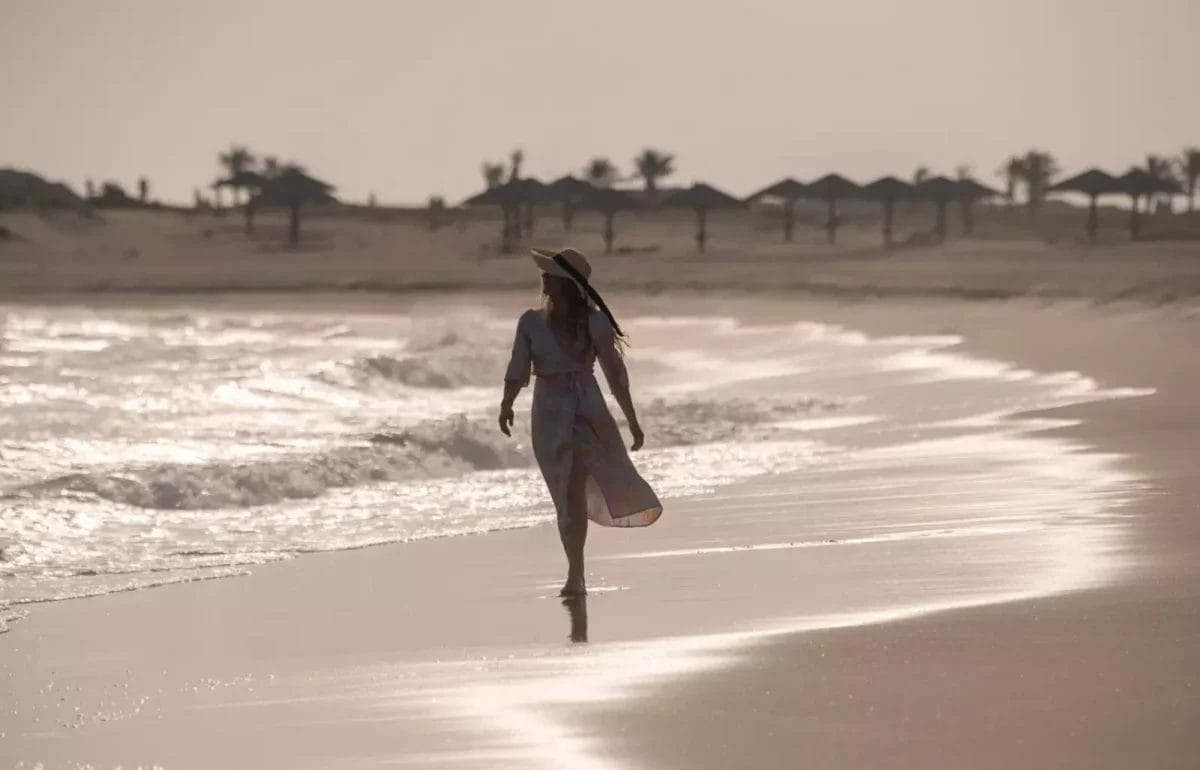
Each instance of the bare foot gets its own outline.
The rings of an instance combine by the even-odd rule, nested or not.
[[[585,583],[582,577],[578,578],[569,578],[563,587],[560,592],[560,597],[566,598],[584,596],[587,594]]]

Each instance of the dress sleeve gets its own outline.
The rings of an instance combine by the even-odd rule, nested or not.
[[[629,388],[629,379],[623,356],[617,347],[615,333],[608,319],[600,313],[594,313],[590,325],[590,330],[597,359],[611,390],[625,389]]]
[[[531,345],[526,326],[525,320],[526,316],[524,314],[518,322],[512,349],[511,357],[505,373],[505,381],[516,382],[523,387],[529,384],[532,362]]]

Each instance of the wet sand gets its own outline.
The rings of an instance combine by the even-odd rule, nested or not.
[[[885,624],[805,634],[763,642],[726,669],[658,689],[653,698],[596,711],[588,720],[601,731],[616,731],[631,711],[650,728],[619,732],[617,755],[651,767],[756,767],[1173,768],[1200,767],[1200,509],[1200,477],[1195,460],[1200,454],[1200,360],[1200,314],[1195,309],[1000,303],[855,304],[821,310],[822,319],[855,324],[870,332],[893,329],[963,333],[967,350],[1037,368],[1077,368],[1105,382],[1157,388],[1154,396],[1056,409],[1052,414],[1081,421],[1056,433],[1083,440],[1100,450],[1129,453],[1128,464],[1148,478],[1150,487],[1132,506],[1135,519],[1128,555],[1138,567],[1117,585],[1034,600],[937,614]]]
[[[570,645],[583,620],[552,597],[563,567],[553,527],[324,554],[254,569],[254,575],[41,606],[0,640],[0,686],[13,706],[1,722],[0,758],[64,767],[68,762],[176,767],[354,767],[385,764],[462,767],[530,766],[530,756],[559,767],[1114,767],[1189,767],[1200,763],[1194,735],[1200,724],[1200,579],[1194,462],[1200,443],[1200,412],[1196,405],[1200,316],[1190,307],[1088,306],[1081,303],[918,301],[835,302],[796,296],[805,317],[880,333],[962,333],[967,351],[1042,371],[1077,369],[1113,386],[1154,387],[1156,395],[1055,410],[1054,416],[1083,420],[1061,433],[1106,453],[1120,453],[1150,484],[1132,500],[1118,583],[1046,598],[885,620],[869,614],[839,620],[855,627],[780,634],[737,633],[748,602],[767,613],[798,600],[815,606],[836,599],[838,585],[816,581],[821,548],[789,560],[761,560],[713,579],[680,560],[608,561],[630,550],[671,549],[702,500],[678,503],[658,526],[642,532],[597,533],[589,544],[592,571],[602,576],[587,604],[588,646]],[[770,481],[733,489],[713,506],[769,500]],[[683,296],[657,300],[717,310],[746,300]],[[764,316],[794,312],[788,303],[763,303]]]

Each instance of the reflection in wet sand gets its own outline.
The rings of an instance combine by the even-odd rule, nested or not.
[[[562,605],[566,608],[570,618],[570,631],[569,638],[574,643],[586,643],[588,639],[588,621],[586,601],[586,596],[577,596],[563,599]]]

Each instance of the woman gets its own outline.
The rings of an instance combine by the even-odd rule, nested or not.
[[[593,373],[593,364],[598,360],[611,391],[623,411],[633,438],[632,451],[642,447],[644,439],[630,395],[628,376],[621,353],[625,336],[598,293],[588,284],[592,268],[584,256],[571,248],[556,252],[533,250],[533,259],[542,272],[543,307],[527,311],[519,318],[499,416],[499,429],[508,436],[514,419],[512,405],[521,388],[528,384],[531,369],[536,376],[531,413],[532,442],[535,455],[556,508],[558,528],[568,562],[568,576],[560,595],[568,598],[586,594],[583,553],[589,518],[604,526],[634,527],[651,525],[662,513],[661,503],[629,459],[616,424],[608,410]]]

